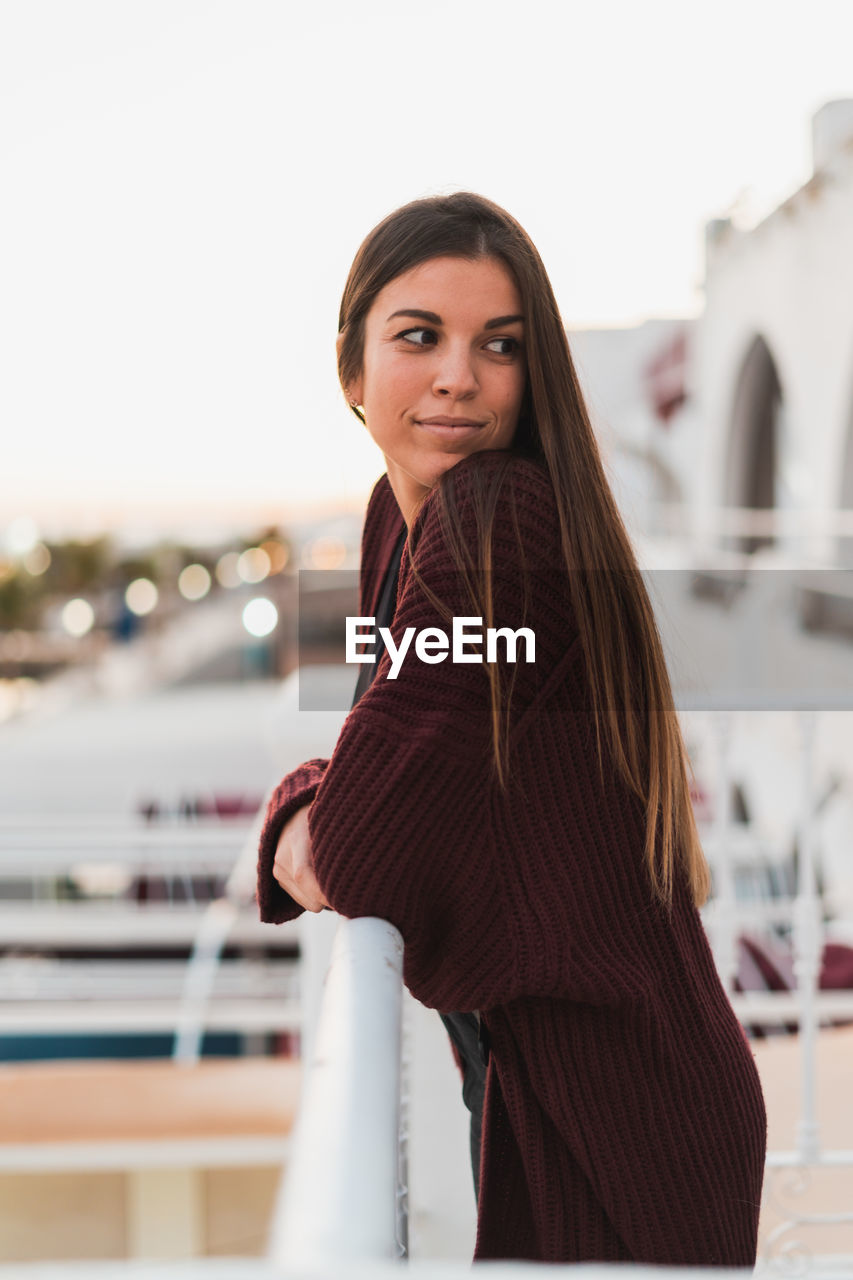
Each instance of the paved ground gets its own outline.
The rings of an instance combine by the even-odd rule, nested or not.
[[[772,1233],[794,1213],[853,1215],[853,1108],[851,1102],[853,1079],[853,1027],[822,1030],[818,1038],[817,1063],[818,1120],[823,1151],[847,1152],[848,1165],[800,1172],[788,1169],[767,1170],[761,1226],[762,1245],[769,1246]],[[768,1110],[768,1143],[770,1151],[790,1151],[796,1147],[801,1111],[800,1093],[802,1078],[801,1045],[797,1036],[784,1036],[753,1043]],[[818,1224],[781,1235],[779,1246],[791,1239],[802,1241],[809,1253],[848,1255],[851,1265],[842,1274],[853,1275],[853,1220],[838,1225]]]

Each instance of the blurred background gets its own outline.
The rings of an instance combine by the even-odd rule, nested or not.
[[[0,0],[0,443],[0,1114],[0,1262],[263,1254],[294,1113],[309,1010],[305,939],[295,927],[260,927],[251,896],[258,818],[270,786],[304,758],[330,754],[342,714],[305,706],[345,707],[355,676],[339,666],[339,619],[352,610],[363,507],[383,460],[342,399],[333,354],[340,292],[359,241],[386,212],[414,197],[471,188],[506,206],[530,232],[550,272],[612,484],[658,606],[695,772],[694,799],[724,910],[708,917],[719,965],[732,993],[791,993],[808,957],[792,923],[795,897],[817,901],[822,929],[814,986],[837,993],[821,1023],[853,1021],[853,147],[853,11],[845,0],[744,0],[686,5],[673,0],[404,5],[215,0]],[[838,1025],[812,1098],[846,1152],[845,1183],[815,1191],[819,1207],[842,1205],[825,1253],[853,1256],[850,1117],[832,1093],[853,1067],[853,1042]],[[771,1002],[747,1018],[783,1128],[794,1112],[796,1014]],[[424,1179],[412,1226],[424,1256],[467,1256],[472,1208]],[[445,1044],[424,1027],[419,1044],[457,1106]],[[798,1140],[770,1127],[779,1151]],[[42,1230],[47,1195],[55,1229]]]

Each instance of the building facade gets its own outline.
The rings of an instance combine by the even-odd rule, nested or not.
[[[726,218],[710,222],[706,228],[705,309],[695,335],[694,370],[700,424],[691,496],[701,514],[720,506],[826,513],[853,508],[853,99],[827,102],[812,120],[813,172],[809,180],[756,226],[745,231]],[[819,558],[853,565],[853,537],[824,537]]]

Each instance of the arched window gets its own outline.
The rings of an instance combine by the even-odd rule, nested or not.
[[[736,388],[731,419],[725,481],[725,504],[730,506],[760,510],[774,509],[777,504],[780,422],[783,405],[782,389],[775,362],[764,338],[759,335],[753,341],[742,364]],[[748,552],[773,544],[774,538],[768,535],[741,536],[735,541],[738,549]]]

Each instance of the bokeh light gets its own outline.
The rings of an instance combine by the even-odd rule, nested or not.
[[[128,867],[115,863],[93,863],[78,863],[70,869],[70,878],[86,897],[102,897],[113,898],[125,893],[133,882],[133,872]]]
[[[143,616],[151,613],[156,606],[159,598],[159,593],[157,587],[150,579],[142,577],[136,579],[129,584],[125,592],[125,601],[130,611],[138,616]]]
[[[62,626],[67,633],[75,638],[79,638],[85,635],[92,629],[95,619],[94,611],[91,604],[83,598],[74,598],[66,603],[62,611],[61,618]]]
[[[269,575],[271,567],[270,557],[262,547],[253,547],[244,551],[239,557],[237,565],[238,574],[243,582],[253,584],[257,583],[263,580]]]
[[[22,563],[26,571],[33,576],[39,576],[47,570],[51,563],[51,554],[45,543],[37,542],[24,554]]]
[[[181,572],[178,579],[178,588],[181,595],[186,599],[192,601],[200,600],[207,595],[211,587],[211,576],[205,565],[194,563],[185,567]]]
[[[6,547],[12,555],[23,556],[35,546],[39,539],[39,532],[37,524],[31,517],[22,516],[13,519],[7,528],[5,536]]]
[[[312,569],[329,570],[340,568],[345,561],[347,552],[346,544],[339,538],[331,536],[324,536],[316,539],[306,547],[306,557]]]
[[[31,677],[19,677],[12,679],[0,678],[0,723],[37,705],[41,691],[39,682]]]
[[[275,628],[278,622],[278,611],[272,601],[265,597],[255,597],[245,605],[242,615],[243,626],[252,636],[263,637],[270,634]]]
[[[270,574],[276,574],[281,573],[290,561],[290,551],[288,546],[276,539],[268,539],[260,544],[261,549],[266,553],[270,561]]]
[[[226,588],[233,588],[241,585],[242,580],[238,571],[238,564],[240,557],[237,552],[232,551],[224,554],[220,557],[215,568],[215,574],[220,585]]]

